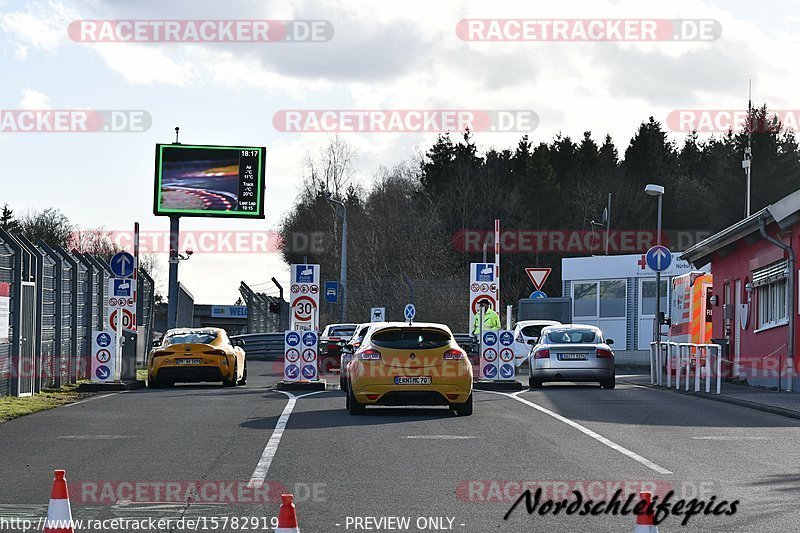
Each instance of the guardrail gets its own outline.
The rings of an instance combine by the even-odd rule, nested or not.
[[[711,393],[711,379],[713,374],[716,382],[715,394],[721,394],[721,380],[722,346],[718,344],[697,344],[664,341],[660,342],[652,342],[650,346],[650,361],[651,385],[663,386],[666,369],[666,388],[672,388],[672,376],[674,371],[676,391],[681,389],[681,376],[684,375],[684,390],[689,393],[692,370],[694,368],[694,392],[701,392],[701,378],[705,377],[705,393]]]

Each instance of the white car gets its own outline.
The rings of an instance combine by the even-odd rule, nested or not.
[[[560,321],[546,320],[524,320],[516,323],[514,330],[514,338],[515,366],[519,367],[528,357],[532,346],[538,342],[542,329],[547,326],[556,325],[561,325]]]

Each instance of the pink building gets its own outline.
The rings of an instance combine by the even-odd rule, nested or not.
[[[776,387],[785,390],[800,391],[800,384],[797,379],[798,327],[800,320],[797,307],[798,277],[796,254],[800,247],[800,189],[792,194],[710,237],[687,250],[680,256],[698,267],[711,263],[713,276],[713,338],[726,340],[728,347],[728,363],[726,367],[730,377],[746,379],[749,384]]]

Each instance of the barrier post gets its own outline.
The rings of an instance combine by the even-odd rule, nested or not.
[[[666,387],[671,389],[672,369],[673,355],[672,351],[672,347],[673,343],[669,342],[667,344],[667,351],[666,374]]]
[[[657,369],[656,367],[657,373],[657,385],[662,387],[662,344],[659,340],[657,343]]]
[[[718,396],[721,392],[721,372],[722,350],[722,346],[718,344],[713,345],[715,346],[717,355],[716,360],[716,393]]]
[[[701,358],[701,345],[697,345],[695,348],[695,363],[694,367],[695,375],[695,392],[700,392],[700,372],[701,364],[700,366]]]
[[[714,345],[705,345],[706,349],[706,363],[704,371],[705,373],[705,391],[707,394],[710,393],[710,388],[711,366],[711,352],[710,347]]]
[[[651,380],[650,384],[653,385],[655,384],[655,342],[650,342],[650,380]]]

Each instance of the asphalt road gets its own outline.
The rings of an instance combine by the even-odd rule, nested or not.
[[[476,391],[474,416],[461,418],[437,409],[370,409],[365,417],[348,416],[341,391],[329,391],[294,399],[268,389],[279,379],[272,363],[249,362],[249,385],[234,389],[202,385],[112,394],[0,424],[0,527],[8,517],[37,519],[45,515],[54,468],[67,470],[74,519],[147,518],[206,518],[191,529],[180,523],[145,531],[226,531],[261,530],[277,512],[280,492],[294,492],[301,532],[368,531],[444,531],[479,532],[559,531],[614,532],[633,531],[634,516],[528,515],[523,502],[504,520],[524,484],[545,489],[541,499],[569,497],[572,490],[581,490],[585,498],[610,499],[616,488],[676,490],[673,499],[740,500],[735,516],[694,516],[684,528],[677,517],[668,517],[658,531],[796,531],[799,515],[794,499],[800,492],[800,466],[797,451],[798,421],[734,406],[628,384],[619,376],[617,389],[608,391],[593,385],[548,386],[514,396]],[[367,518],[408,517],[409,527],[393,522],[378,523]],[[252,488],[259,479],[266,481],[261,489]]]

